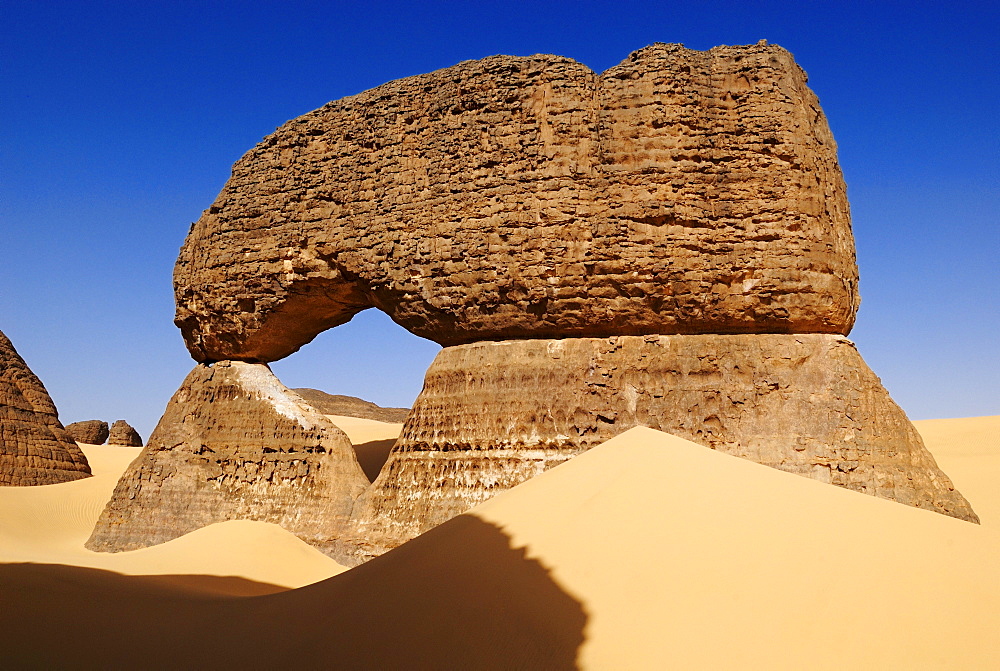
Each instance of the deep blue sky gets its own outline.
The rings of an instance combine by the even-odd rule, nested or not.
[[[863,302],[853,340],[911,418],[1000,414],[1000,225],[1000,141],[1000,2],[423,2],[16,2],[1,0],[0,13],[0,327],[45,382],[66,421],[127,418],[146,436],[192,364],[172,323],[171,268],[189,225],[214,200],[236,159],[285,121],[334,100],[395,79],[498,53],[568,55],[601,72],[652,41],[680,42],[697,49],[767,40],[788,48],[809,74],[838,142],[854,216]],[[412,336],[371,310],[272,367],[286,384],[359,395],[384,405],[407,405],[415,397],[437,346]]]

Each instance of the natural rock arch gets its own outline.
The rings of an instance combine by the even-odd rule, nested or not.
[[[975,513],[937,466],[904,415],[846,339],[858,308],[857,273],[846,193],[829,127],[803,72],[785,49],[763,43],[700,52],[662,43],[646,47],[600,75],[568,58],[496,56],[397,81],[335,102],[285,124],[238,161],[219,198],[192,227],[175,266],[176,322],[194,359],[267,375],[265,363],[287,356],[324,330],[343,323],[363,309],[378,307],[406,329],[445,346],[429,369],[423,390],[384,469],[362,495],[357,470],[340,446],[335,451],[344,478],[328,484],[326,494],[354,497],[349,521],[342,514],[320,533],[342,561],[360,561],[385,551],[619,432],[643,423],[784,470],[975,522]],[[158,468],[211,442],[232,453],[231,433],[171,442],[173,416],[183,415],[185,384],[146,449],[120,483],[90,545],[113,550],[156,541],[141,530],[151,511],[126,502],[159,485]],[[253,398],[265,410],[297,401],[285,393]],[[200,398],[214,398],[214,382],[196,372]],[[271,486],[257,482],[251,488],[265,498]],[[160,500],[162,510],[184,505],[178,500]],[[275,516],[266,504],[254,514]],[[228,456],[211,457],[220,469]]]

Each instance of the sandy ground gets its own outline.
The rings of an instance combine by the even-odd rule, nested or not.
[[[80,546],[130,453],[123,448],[88,449],[97,478],[33,489],[0,488],[0,648],[0,666],[84,668],[209,666],[367,668],[590,668],[597,669],[732,668],[997,669],[1000,657],[1000,417],[916,422],[929,447],[983,519],[979,526],[844,490],[717,453],[649,429],[634,429],[371,562],[300,589],[266,594],[207,574],[292,586],[339,572],[333,563],[274,526],[249,523],[215,525],[155,548],[97,558]],[[388,440],[373,426],[337,419],[356,443]],[[166,578],[126,576],[121,573],[174,573]]]
[[[168,575],[199,574],[240,578],[244,580],[214,581],[216,588],[241,594],[255,594],[313,583],[341,572],[345,568],[276,525],[246,521],[234,521],[207,527],[159,546],[125,553],[93,553],[83,547],[121,474],[142,449],[129,447],[81,445],[92,467],[93,477],[66,483],[37,487],[0,487],[0,563],[28,562],[98,568],[125,574]]]

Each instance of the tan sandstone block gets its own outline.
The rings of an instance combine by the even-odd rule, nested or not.
[[[509,338],[694,333],[849,333],[858,303],[857,276],[847,200],[832,134],[804,73],[783,48],[759,44],[698,51],[655,43],[600,75],[569,58],[496,56],[397,81],[334,102],[285,124],[237,162],[222,192],[189,233],[175,268],[176,321],[195,360],[271,361],[286,356],[326,329],[347,321],[360,310],[377,306],[410,331],[445,345]]]
[[[971,521],[979,519],[925,448],[917,432],[846,338],[834,335],[674,335],[487,342],[444,348],[431,365],[422,391],[382,472],[355,508],[352,535],[359,540],[359,558],[380,553],[569,458],[637,425],[655,428],[755,462],[839,486]]]
[[[198,364],[175,394],[142,453],[122,476],[87,545],[92,550],[117,552],[155,545],[216,522],[245,519],[276,523],[336,558],[339,540],[355,501],[369,484],[357,461],[349,438],[329,420],[281,384],[265,365],[222,361],[213,366]]]

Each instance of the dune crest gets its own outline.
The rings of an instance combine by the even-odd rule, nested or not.
[[[981,526],[833,487],[710,450],[648,428],[635,428],[501,495],[362,566],[301,589],[248,599],[220,598],[219,583],[148,579],[52,566],[0,565],[0,584],[7,586],[0,615],[0,644],[9,663],[57,664],[71,654],[95,666],[310,666],[404,668],[719,668],[817,669],[870,668],[995,668],[1000,662],[1000,586],[995,575],[995,558],[1000,555],[1000,517],[984,514]],[[942,466],[950,469],[965,459],[967,474],[986,473],[992,478],[962,482],[977,508],[1000,511],[1000,417],[918,422]],[[98,557],[124,561],[176,545],[181,539],[155,548]],[[70,491],[88,480],[42,489]],[[11,513],[0,496],[0,521]],[[53,642],[50,631],[66,632]],[[268,636],[245,636],[266,629]]]

